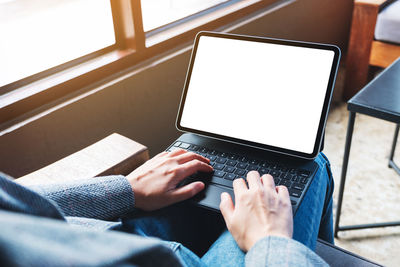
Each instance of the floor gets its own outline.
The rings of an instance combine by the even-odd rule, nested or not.
[[[393,169],[388,168],[388,158],[395,128],[395,124],[362,115],[357,115],[354,131],[342,210],[341,225],[400,220],[400,178]],[[400,257],[399,253],[400,241],[400,227],[392,227],[339,232],[339,239],[335,239],[336,245],[386,266],[400,266]],[[334,203],[334,214],[337,200],[344,149],[344,145],[348,119],[348,112],[344,103],[336,102],[330,112],[326,129],[325,153],[330,159],[335,182]],[[400,164],[400,147],[394,157]]]

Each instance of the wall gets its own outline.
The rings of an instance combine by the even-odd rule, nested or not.
[[[191,52],[187,51],[170,57],[162,62],[149,66],[143,71],[132,73],[123,78],[104,85],[99,90],[27,124],[22,127],[0,137],[0,170],[13,176],[18,177],[44,166],[80,149],[104,137],[113,132],[117,132],[144,144],[148,146],[152,155],[162,150],[179,135],[175,127],[175,118]],[[245,25],[241,26],[233,31],[235,33],[331,43],[339,45],[343,49],[347,46],[347,42],[352,8],[352,0],[298,0],[290,5],[258,18]]]

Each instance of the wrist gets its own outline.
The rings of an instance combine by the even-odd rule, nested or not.
[[[243,248],[245,251],[246,252],[250,250],[255,244],[261,240],[268,238],[277,238],[292,239],[292,236],[288,233],[287,233],[279,231],[275,232],[270,232],[264,235],[260,235],[248,241]]]

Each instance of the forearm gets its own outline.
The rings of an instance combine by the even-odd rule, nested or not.
[[[72,227],[63,222],[50,219],[4,211],[0,211],[0,224],[2,228],[0,232],[0,254],[2,266],[180,266],[180,262],[172,251],[159,240],[141,237],[131,234],[127,234],[109,231],[98,231],[90,230],[80,227]]]
[[[245,259],[246,267],[259,266],[329,266],[317,254],[302,244],[292,239],[273,236],[269,236],[258,241],[248,252]]]
[[[30,188],[47,198],[53,201],[59,206],[66,216],[72,216],[93,218],[106,220],[125,216],[134,210],[135,198],[131,186],[125,177],[121,176],[110,176],[106,177],[100,177],[77,181],[55,184],[35,186],[30,186]]]

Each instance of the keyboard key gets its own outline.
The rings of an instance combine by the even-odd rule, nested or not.
[[[286,186],[289,190],[290,186],[291,188],[292,182],[288,180],[282,179],[280,183],[280,185],[283,185]]]
[[[227,159],[225,158],[218,157],[216,161],[218,163],[219,163],[223,164],[227,162]]]
[[[301,182],[301,181],[303,178],[302,177],[298,175],[294,175],[292,178],[292,181],[295,182]]]
[[[287,173],[285,176],[285,178],[294,182],[296,182],[297,176],[296,174]]]
[[[180,148],[176,147],[172,147],[168,149],[168,152],[171,152]]]
[[[232,160],[228,160],[226,163],[226,165],[228,165],[234,167],[236,165],[236,161]]]
[[[237,168],[246,169],[248,165],[247,163],[240,162],[239,164],[238,162]]]
[[[285,176],[281,177],[286,179],[289,180],[293,180],[291,179],[295,176],[293,174],[287,173],[286,172]]]
[[[199,149],[199,152],[203,153],[207,153],[208,151],[208,149],[203,147]]]
[[[292,188],[298,190],[303,191],[305,187],[303,184],[295,183],[293,183]]]
[[[219,157],[226,158],[230,155],[226,154],[228,153],[222,152],[220,154],[219,152]]]
[[[222,171],[216,170],[218,171],[214,171],[214,176],[222,178],[224,177],[225,173],[226,172]]]
[[[239,158],[239,161],[242,162],[247,163],[249,161],[247,157],[243,156]]]
[[[307,184],[308,179],[306,178],[302,178],[300,182],[303,184]]]
[[[267,174],[268,173],[268,169],[261,167],[260,169],[259,167],[258,173],[259,171],[260,175]]]
[[[233,160],[237,160],[238,158],[238,156],[236,155],[231,154],[228,158],[228,159]]]
[[[195,145],[191,145],[189,149],[192,151],[197,151],[201,148],[200,147]]]
[[[181,144],[181,142],[175,142],[174,146],[177,147],[179,147]]]
[[[211,160],[209,161],[216,161],[217,157],[213,155],[208,155],[207,158]]]
[[[308,177],[310,175],[310,171],[302,169],[301,169],[297,172],[303,177]]]
[[[252,170],[257,170],[258,168],[258,166],[257,165],[249,164],[247,168],[247,170],[251,171]]]
[[[302,178],[309,178],[309,175],[305,174],[300,174],[299,176]]]
[[[236,177],[236,175],[232,173],[227,173],[227,176],[226,174],[225,179],[234,180]]]
[[[281,166],[280,170],[283,172],[287,172],[289,170],[288,167],[284,166]]]
[[[259,164],[259,160],[253,159],[252,158],[249,162],[250,164],[257,165]]]
[[[295,198],[300,198],[301,195],[301,191],[293,189],[290,189],[289,192],[290,196],[297,197]]]
[[[188,149],[190,146],[190,144],[186,143],[181,143],[179,147],[184,149]]]
[[[212,152],[208,152],[212,155],[216,156],[220,153],[218,151],[214,150],[210,151]]]
[[[277,176],[275,177],[280,177],[280,172],[276,170],[271,170],[270,175],[272,175],[273,177]]]
[[[291,200],[291,205],[293,205],[293,206],[297,204],[297,202],[293,200]]]
[[[269,166],[270,165],[266,162],[261,162],[260,165],[261,167],[268,168]]]
[[[283,166],[279,164],[276,164],[274,169],[281,171],[282,171]]]
[[[228,172],[229,173],[233,173],[235,170],[235,168],[230,166],[225,166],[224,171]]]
[[[224,168],[224,164],[217,163],[213,166],[215,170],[222,170]]]
[[[237,169],[235,172],[235,174],[236,174],[240,176],[244,176],[245,172],[246,174],[245,170],[241,169]]]

